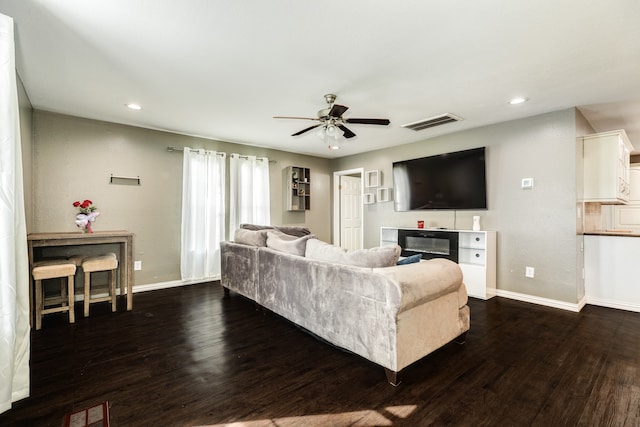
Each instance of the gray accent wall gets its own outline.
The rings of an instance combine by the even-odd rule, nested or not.
[[[577,233],[581,224],[577,202],[577,192],[581,190],[581,146],[577,142],[577,132],[585,131],[577,110],[572,108],[560,111],[459,132],[397,147],[337,159],[333,163],[334,171],[347,170],[361,167],[366,170],[382,170],[382,187],[392,187],[392,162],[484,146],[487,150],[488,209],[477,211],[427,211],[395,212],[392,202],[364,205],[364,247],[378,246],[380,226],[416,227],[417,220],[424,220],[427,227],[471,229],[473,215],[480,215],[482,229],[497,231],[497,287],[501,290],[576,304],[583,294],[580,242]],[[522,178],[534,178],[534,188],[523,191],[521,183]],[[525,277],[525,266],[535,267],[534,279]]]
[[[167,151],[167,146],[201,148],[245,155],[266,156],[275,163],[270,163],[271,223],[281,225],[307,225],[321,239],[330,240],[330,222],[329,218],[331,171],[330,160],[263,148],[193,137],[34,110],[33,115],[33,174],[32,181],[34,218],[32,232],[51,232],[58,231],[79,232],[74,223],[76,211],[72,204],[75,200],[92,199],[101,214],[94,225],[94,230],[127,230],[135,233],[134,259],[142,261],[142,271],[135,271],[135,285],[150,284],[180,280],[180,242],[183,153]],[[282,169],[290,165],[311,168],[311,198],[315,209],[305,212],[288,212],[284,211]],[[109,185],[110,175],[141,178],[141,185]]]

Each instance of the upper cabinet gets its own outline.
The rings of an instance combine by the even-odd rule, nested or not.
[[[629,200],[630,191],[629,178],[630,154],[633,148],[624,130],[619,130],[583,136],[584,162],[584,201],[614,204],[626,204]]]
[[[630,168],[630,191],[629,202],[625,205],[621,205],[613,207],[614,217],[614,229],[623,230],[640,231],[640,164],[632,164]]]

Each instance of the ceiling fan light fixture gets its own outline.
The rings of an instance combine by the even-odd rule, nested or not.
[[[326,142],[330,138],[331,138],[337,141],[342,135],[343,137],[343,132],[333,123],[326,123],[325,125],[321,126],[319,131],[318,136]]]
[[[317,136],[325,141],[330,137],[336,140],[340,138],[350,139],[357,135],[344,125],[346,124],[390,125],[389,119],[369,118],[343,118],[343,114],[350,108],[343,105],[335,104],[336,95],[332,94],[328,94],[324,97],[329,107],[319,111],[316,118],[308,117],[274,116],[277,119],[295,119],[312,120],[320,123],[306,128],[292,134],[291,136],[295,137],[317,128],[319,131]]]

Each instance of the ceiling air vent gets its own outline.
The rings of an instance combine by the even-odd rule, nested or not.
[[[411,123],[400,125],[403,127],[417,131],[429,128],[463,120],[462,118],[449,113],[437,116]]]

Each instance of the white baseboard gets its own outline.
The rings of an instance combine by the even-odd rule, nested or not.
[[[184,286],[201,283],[204,283],[212,281],[219,280],[221,276],[215,276],[208,279],[186,280],[179,280],[147,284],[133,286],[133,293],[145,292],[150,291],[170,288]]]
[[[187,280],[180,280],[139,285],[134,285],[132,290],[134,294],[136,293],[170,288],[190,285],[218,280],[220,280],[220,276],[215,276],[209,279]],[[83,292],[76,292],[74,296],[74,301],[84,301],[84,296]],[[98,292],[91,295],[96,298],[109,296],[107,292]],[[116,294],[120,296],[120,289],[118,285],[116,288]]]
[[[631,303],[619,301],[601,299],[585,296],[576,304],[540,297],[498,289],[495,295],[502,297],[530,303],[562,309],[575,312],[580,312],[585,305],[587,304],[636,312],[640,312],[640,304]]]
[[[586,303],[586,298],[583,298],[579,303],[570,303],[563,301],[540,297],[509,291],[497,289],[496,291],[496,295],[502,297],[535,304],[556,308],[579,313]]]
[[[611,308],[624,310],[636,312],[640,312],[640,304],[631,303],[619,301],[602,299],[591,297],[586,297],[587,302],[588,304]]]

